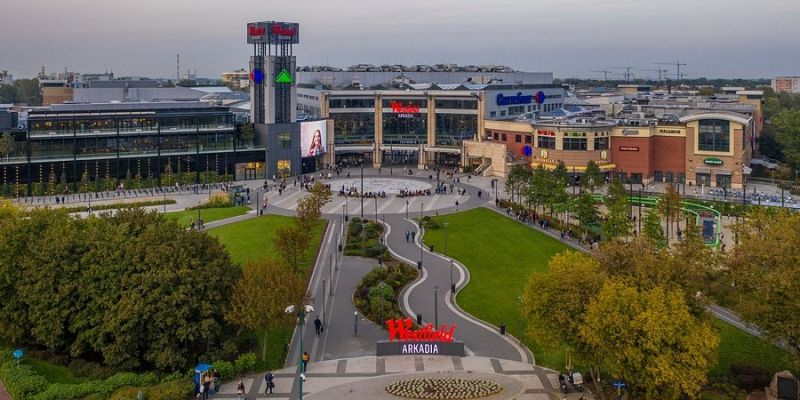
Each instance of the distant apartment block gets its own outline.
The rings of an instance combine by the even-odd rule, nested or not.
[[[778,93],[783,92],[789,93],[800,94],[800,77],[778,77],[773,79],[772,80],[771,85],[773,90]]]

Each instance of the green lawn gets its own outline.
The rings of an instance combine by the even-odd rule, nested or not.
[[[230,253],[233,261],[240,264],[268,256],[277,256],[273,247],[273,240],[279,227],[292,225],[295,218],[275,215],[266,215],[207,230],[209,234],[217,237]],[[263,340],[264,331],[249,332],[254,338],[260,348],[256,351],[258,370],[277,369],[283,367],[284,359],[285,345],[290,342],[293,331],[293,321],[286,321],[288,323],[273,327],[269,333],[268,339],[267,360],[261,360],[261,348]],[[312,232],[311,244],[304,255],[304,260],[300,271],[305,275],[310,271],[318,253],[324,231],[327,223],[323,220]]]
[[[202,219],[205,224],[211,222],[236,216],[246,214],[249,208],[244,206],[239,206],[235,207],[211,208],[199,210]],[[192,221],[196,221],[198,217],[198,210],[189,210],[183,211],[170,212],[166,214],[167,219],[176,220],[180,226],[189,226]]]
[[[746,364],[759,366],[772,373],[788,369],[797,372],[797,365],[791,363],[791,354],[765,341],[748,334],[725,322],[715,319],[713,325],[720,331],[720,341],[717,364],[710,372],[710,376],[720,376],[729,374],[731,364]]]
[[[242,264],[247,261],[260,259],[269,256],[278,256],[273,247],[273,240],[279,227],[290,225],[294,223],[294,217],[289,217],[274,215],[263,216],[221,226],[207,231],[211,235],[216,236],[229,252],[234,262]],[[313,263],[318,252],[322,235],[325,230],[326,224],[323,220],[312,232],[311,246],[307,250],[304,256],[302,272],[307,273]]]
[[[497,325],[505,324],[509,333],[521,340],[533,351],[538,364],[558,369],[564,366],[564,353],[549,351],[545,352],[525,335],[525,325],[520,313],[520,297],[529,274],[536,271],[545,271],[550,258],[557,253],[567,250],[567,246],[522,224],[484,208],[479,208],[468,211],[434,218],[438,223],[449,222],[447,253],[464,264],[469,269],[471,281],[458,295],[457,302],[464,310],[477,317]],[[424,240],[427,245],[433,244],[436,251],[444,252],[445,228],[425,230]]]

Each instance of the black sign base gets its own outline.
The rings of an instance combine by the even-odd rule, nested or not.
[[[465,350],[463,342],[442,342],[420,341],[378,341],[376,344],[376,356],[382,356],[405,355],[430,355],[453,356],[457,356],[461,357],[465,356]]]

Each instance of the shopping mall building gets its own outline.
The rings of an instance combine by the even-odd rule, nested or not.
[[[418,167],[429,166],[455,167],[464,164],[464,142],[477,139],[487,119],[510,120],[516,117],[553,111],[561,107],[565,90],[560,86],[550,84],[528,85],[426,84],[410,84],[401,89],[388,89],[384,87],[362,88],[349,87],[333,90],[298,87],[298,105],[313,115],[332,120],[332,135],[328,135],[328,147],[335,150],[328,153],[327,162],[345,165],[359,165],[363,163],[377,167],[388,167],[398,165]]]
[[[471,155],[480,156],[482,164],[493,164],[493,173],[501,175],[507,173],[508,160],[490,156],[491,149],[499,145],[505,148],[515,161],[538,167],[554,168],[559,162],[564,162],[569,172],[581,174],[590,160],[596,162],[607,175],[615,174],[626,182],[647,184],[653,182],[670,182],[708,187],[742,188],[744,174],[750,173],[748,167],[754,144],[754,123],[752,117],[737,113],[720,111],[716,112],[698,112],[671,119],[607,119],[603,117],[583,117],[522,121],[484,121],[484,132],[477,142],[468,143]]]

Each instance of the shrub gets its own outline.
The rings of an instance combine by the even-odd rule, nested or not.
[[[254,370],[256,365],[256,357],[254,353],[248,352],[238,356],[234,363],[234,370],[237,375],[243,374]]]
[[[0,368],[0,376],[7,390],[12,397],[17,400],[25,400],[30,398],[36,394],[46,390],[49,384],[43,376],[37,374],[35,370],[29,365],[17,365],[17,361],[10,361],[3,364]]]
[[[746,364],[732,364],[730,368],[731,374],[735,381],[736,386],[749,391],[761,389],[770,384],[772,376],[767,370],[759,366]]]
[[[195,388],[192,379],[186,378],[181,378],[150,387],[145,389],[145,398],[148,400],[177,400],[189,398],[193,393]]]
[[[220,361],[222,360],[213,362],[214,368],[220,373],[221,379],[225,380],[230,379],[234,377],[235,371],[233,363],[226,361]]]
[[[74,376],[90,378],[96,380],[101,379],[105,379],[111,376],[115,373],[114,369],[109,367],[104,366],[97,363],[79,359],[74,359],[69,362],[67,366]]]
[[[212,195],[208,201],[200,205],[192,207],[187,208],[187,210],[191,210],[213,208],[220,208],[233,207],[234,203],[232,194],[228,193],[217,193]]]
[[[136,387],[127,386],[118,389],[114,391],[108,399],[109,400],[127,400],[138,399],[138,393],[143,389]],[[104,398],[98,394],[94,394],[89,397]]]

